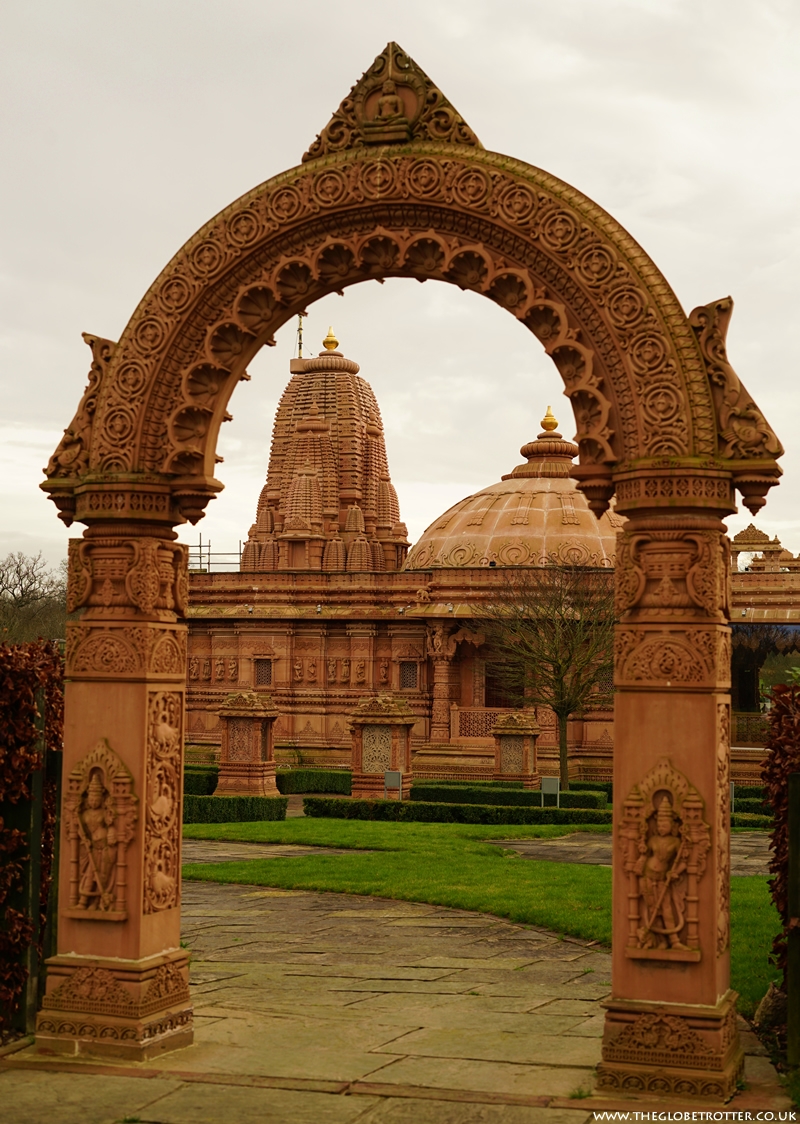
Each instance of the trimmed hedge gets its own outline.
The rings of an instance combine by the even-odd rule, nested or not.
[[[605,793],[606,797],[610,803],[613,799],[613,783],[610,781],[599,782],[581,781],[574,781],[570,780],[570,791],[601,791]]]
[[[184,771],[184,795],[206,796],[214,794],[218,781],[218,768],[213,766],[207,767],[187,767]]]
[[[511,825],[520,824],[612,824],[612,811],[596,809],[533,808],[533,807],[416,802],[352,800],[348,801],[330,800],[323,797],[308,797],[303,800],[305,816],[367,820]]]
[[[288,800],[284,797],[242,796],[207,796],[185,795],[183,803],[184,823],[219,823],[285,820]]]
[[[541,807],[542,803],[541,793],[537,790],[513,791],[475,786],[455,789],[433,785],[415,784],[410,791],[410,800],[425,802],[501,805]],[[569,792],[560,793],[561,806],[565,808],[605,808],[606,800],[604,792]],[[556,805],[555,795],[546,795],[545,806]]]
[[[734,790],[735,798],[738,804],[739,799],[754,799],[765,800],[767,794],[764,786],[745,786],[735,785]]]
[[[295,769],[276,772],[276,782],[280,794],[308,793],[333,793],[347,795],[351,795],[351,785],[352,773],[348,770],[304,769]]]
[[[765,816],[771,819],[769,806],[765,806],[763,799],[759,798],[741,798],[735,795],[734,804],[734,814],[741,813],[750,813]]]
[[[523,790],[523,781],[495,781],[490,779],[460,780],[443,780],[423,778],[415,778],[413,784],[420,786],[471,788],[510,789]]]
[[[770,829],[774,829],[774,822],[772,816],[742,813],[735,812],[731,817],[731,826],[740,827],[745,827],[753,830]]]

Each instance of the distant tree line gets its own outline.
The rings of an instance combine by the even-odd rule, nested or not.
[[[21,552],[11,552],[0,563],[0,642],[18,644],[38,639],[60,639],[65,637],[66,623],[67,561],[63,560],[55,570],[49,569],[40,551],[36,556],[28,556]]]

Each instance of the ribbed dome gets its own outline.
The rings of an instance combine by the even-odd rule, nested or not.
[[[613,567],[616,549],[616,531],[625,522],[612,511],[596,519],[571,474],[573,461],[579,448],[555,431],[557,423],[549,411],[537,440],[524,445],[520,451],[527,460],[499,481],[460,501],[432,523],[410,551],[403,569],[414,570],[442,567],[537,565],[556,563]]]

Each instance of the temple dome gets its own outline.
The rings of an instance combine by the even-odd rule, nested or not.
[[[432,522],[408,554],[404,570],[418,570],[442,567],[516,566],[555,563],[608,567],[614,566],[617,529],[625,523],[612,509],[597,520],[571,474],[578,447],[556,431],[557,422],[548,409],[539,438],[522,446],[521,453],[527,460],[497,482],[465,498]]]

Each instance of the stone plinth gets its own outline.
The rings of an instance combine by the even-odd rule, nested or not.
[[[410,757],[410,732],[417,719],[407,701],[387,693],[360,700],[349,721],[352,734],[352,797],[357,798],[384,798],[384,775],[386,771],[396,771],[402,773],[402,798],[408,797],[412,781]]]
[[[214,795],[242,795],[275,796],[279,795],[275,779],[276,767],[275,763],[273,727],[279,713],[271,697],[251,692],[243,692],[230,695],[217,711],[222,729],[222,742],[218,784]]]
[[[497,720],[492,729],[495,746],[495,756],[493,777],[494,781],[521,781],[524,789],[537,789],[541,787],[541,777],[537,769],[536,742],[541,732],[534,715],[521,712],[516,712],[509,714],[504,714]]]

